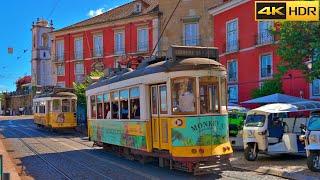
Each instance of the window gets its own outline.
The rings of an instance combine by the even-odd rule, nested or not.
[[[71,103],[72,107],[71,105],[72,110],[70,111],[75,112],[77,111],[77,103],[75,99],[73,99],[72,98]]]
[[[110,102],[110,98],[109,94],[105,94],[103,95],[104,109],[104,119],[111,119],[111,111]]]
[[[65,69],[63,64],[58,64],[57,67],[57,75],[60,76],[64,76],[65,72]]]
[[[102,57],[103,55],[103,36],[101,35],[94,35],[94,47],[93,54],[94,52],[94,57]]]
[[[264,44],[273,42],[273,36],[270,31],[270,29],[273,25],[273,22],[271,21],[259,21],[259,29],[258,40],[258,44]]]
[[[149,42],[147,41],[149,41],[148,34],[148,29],[146,28],[141,28],[143,29],[138,29],[138,50],[139,52],[143,52],[148,51]]]
[[[199,45],[200,41],[199,36],[199,24],[197,23],[191,23],[189,24],[185,24],[184,27],[184,45],[189,46],[195,46]]]
[[[63,99],[62,102],[62,112],[71,112],[71,107],[70,100],[68,99]]]
[[[41,114],[45,114],[46,112],[45,113],[46,107],[45,106],[45,102],[40,102],[39,107],[39,113]]]
[[[83,63],[76,63],[75,66],[75,72],[76,76],[78,74],[84,74],[84,67]]]
[[[120,119],[129,119],[129,100],[128,102],[129,98],[129,90],[121,90],[120,93]]]
[[[238,80],[238,64],[236,60],[231,60],[233,61],[228,62],[228,78],[229,82],[234,82]]]
[[[195,88],[195,78],[187,77],[186,78],[182,78],[174,79],[172,81],[172,111],[174,115],[179,114],[195,114],[196,112]]]
[[[63,61],[64,59],[64,41],[62,40],[58,41],[56,43],[56,57],[57,61]]]
[[[272,55],[270,54],[265,54],[267,55],[262,55],[260,58],[260,77],[263,78],[268,78],[272,76]]]
[[[65,88],[65,82],[57,82],[56,86],[61,88]]]
[[[77,38],[76,38],[74,43],[75,49],[74,53],[75,53],[74,55],[76,60],[84,59],[83,58],[83,38],[81,37]]]
[[[226,47],[226,51],[229,52],[237,51],[238,49],[238,20],[233,20],[229,22],[227,22],[227,38]]]
[[[44,47],[48,47],[49,38],[48,34],[44,33],[44,35],[43,33],[41,37],[42,39],[42,46]]]
[[[52,101],[48,100],[50,101],[47,101],[48,105],[48,112],[52,112]]]
[[[215,113],[219,113],[220,108],[219,99],[219,82],[218,78],[214,77],[201,77],[199,81],[200,85],[199,83],[200,107],[200,113],[202,114]]]
[[[160,114],[166,114],[168,113],[167,104],[167,86],[165,85],[161,85],[160,87],[159,85],[160,101]]]
[[[111,93],[111,102],[112,102],[111,106],[112,110],[111,109],[112,115],[112,119],[119,119],[119,94],[118,92],[115,92]]]
[[[61,112],[61,101],[58,99],[54,99],[53,102],[53,112]]]
[[[131,88],[130,91],[130,119],[140,119],[140,92],[139,87],[134,87],[136,88]]]
[[[238,101],[238,86],[234,85],[232,86],[228,86],[228,93],[229,97],[228,95],[229,102],[232,102],[237,103]]]
[[[96,119],[97,117],[97,110],[96,101],[96,97],[95,96],[91,96],[90,98],[91,112],[91,117],[92,119]]]
[[[152,103],[151,101],[152,105],[152,114],[156,114],[157,116],[158,112],[158,106],[157,91],[157,86],[153,86],[152,88],[151,86],[151,91],[152,95],[151,99]]]
[[[318,79],[314,80],[313,79],[312,86],[312,96],[320,96],[320,80]]]
[[[115,35],[115,53],[119,55],[119,54],[123,54],[125,53],[124,40],[124,32],[117,32]]]
[[[97,119],[103,119],[103,95],[98,95],[96,99],[97,101]]]

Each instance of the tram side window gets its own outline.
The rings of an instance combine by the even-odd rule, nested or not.
[[[72,112],[76,112],[77,108],[76,100],[74,99],[72,99],[71,102],[72,108]]]
[[[195,88],[195,78],[187,77],[186,78],[182,78],[174,79],[172,81],[172,110],[173,114],[177,115],[184,114],[194,114],[196,113],[196,109]]]
[[[154,86],[152,87],[151,88],[152,97],[151,99],[152,103],[151,101],[152,107],[152,114],[158,114],[158,110],[157,95],[157,88],[158,87]]]
[[[121,117],[119,118],[124,119],[129,119],[129,100],[128,102],[129,98],[129,90],[121,90],[120,93],[120,113]]]
[[[40,102],[39,109],[39,113],[44,114],[45,114],[45,102]]]
[[[58,99],[54,99],[53,102],[53,112],[60,112],[61,110],[61,101]]]
[[[48,105],[48,112],[52,112],[52,101],[50,100],[51,101],[47,101]]]
[[[68,99],[63,99],[62,102],[62,112],[70,112],[71,108],[70,100]]]
[[[219,81],[217,77],[201,77],[199,83],[200,83],[199,87],[200,103],[200,112],[201,114],[214,113],[219,113],[220,108],[219,101],[219,85],[218,87]]]
[[[104,106],[104,118],[107,119],[111,119],[111,114],[110,99],[109,94],[104,94],[103,98]]]
[[[221,79],[221,102],[220,104],[221,108],[221,112],[227,112],[227,96],[228,98],[227,91],[227,82],[226,78],[222,78],[224,79]]]
[[[139,87],[134,87],[136,88],[131,88],[130,91],[130,118],[133,119],[140,119],[140,92]]]
[[[119,119],[119,94],[118,92],[114,92],[112,94],[111,92],[111,97],[112,105],[111,104],[112,111],[111,109],[112,114],[112,118],[115,119]]]
[[[97,119],[103,119],[103,95],[98,95],[97,98]]]
[[[95,96],[91,96],[90,99],[91,113],[91,118],[96,119],[97,112],[96,101],[96,97]]]
[[[159,85],[160,99],[160,114],[166,114],[168,113],[167,106],[167,86],[165,85],[161,85],[160,87]]]

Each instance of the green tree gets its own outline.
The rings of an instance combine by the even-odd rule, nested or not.
[[[277,93],[282,93],[282,83],[280,78],[275,77],[274,79],[269,80],[265,81],[261,87],[253,90],[251,94],[252,98],[256,98],[265,96]]]
[[[281,73],[284,74],[290,70],[300,70],[303,74],[307,80],[311,81],[320,77],[320,22],[297,22],[288,21],[279,23],[279,28],[273,32],[279,37],[278,49],[277,54],[282,58],[280,65]]]
[[[85,92],[87,88],[90,84],[92,84],[94,79],[102,77],[104,74],[103,72],[97,71],[92,71],[85,79],[83,83],[73,83],[74,89],[75,89],[75,93],[77,96],[78,100],[78,104],[83,105],[87,104],[86,103],[86,99]]]

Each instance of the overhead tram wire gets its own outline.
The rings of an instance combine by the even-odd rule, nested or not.
[[[57,7],[61,0],[57,0],[50,12],[47,18],[48,19],[50,19]]]
[[[181,0],[179,0],[170,16],[167,22],[164,27],[164,28],[161,33],[159,38],[158,38],[157,42],[154,47],[150,55],[150,59],[152,55],[156,49],[159,44],[162,37],[167,27],[173,16],[175,12],[179,6],[181,2]]]

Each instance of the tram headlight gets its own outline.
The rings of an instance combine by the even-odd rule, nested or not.
[[[315,135],[310,135],[309,138],[309,143],[312,144],[317,144],[318,142],[318,137]]]

